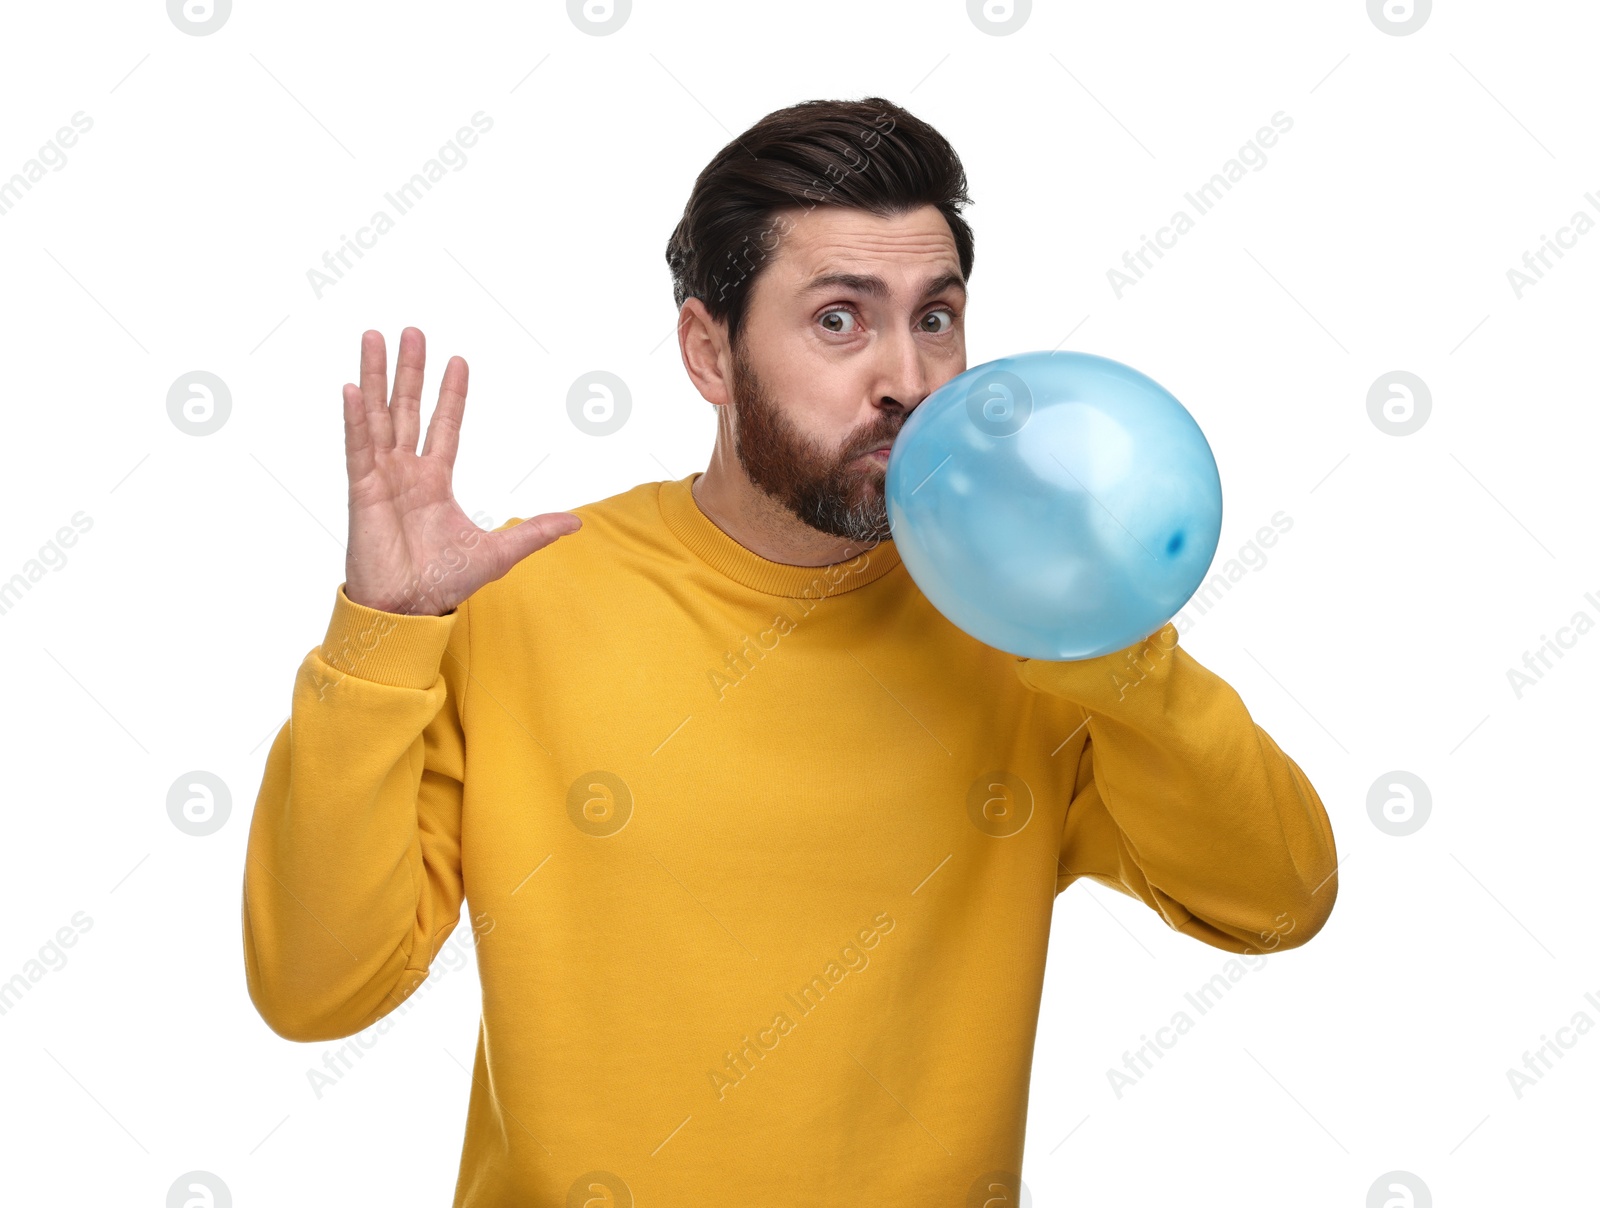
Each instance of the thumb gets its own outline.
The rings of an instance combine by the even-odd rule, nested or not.
[[[564,536],[577,531],[582,525],[581,519],[570,512],[554,512],[526,519],[508,529],[504,529],[488,534],[489,544],[497,559],[508,570],[524,558]]]

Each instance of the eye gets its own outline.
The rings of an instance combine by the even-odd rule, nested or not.
[[[840,307],[824,312],[819,318],[826,326],[829,318],[835,315],[848,317],[852,323],[856,321],[856,317],[852,311],[847,308]],[[855,329],[846,327],[827,326],[828,330],[835,334],[852,334]]]
[[[940,315],[946,316],[947,320],[944,326],[936,330],[925,327],[922,330],[929,331],[933,334],[942,334],[950,330],[954,323],[955,313],[946,307],[930,312],[923,319],[924,324],[931,318]]]

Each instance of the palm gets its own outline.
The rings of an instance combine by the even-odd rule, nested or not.
[[[345,385],[344,408],[350,516],[345,592],[353,602],[385,611],[408,614],[444,615],[484,584],[502,576],[521,559],[578,527],[571,513],[545,513],[502,532],[486,532],[468,518],[453,496],[452,474],[467,385],[467,366],[460,357],[450,358],[422,452],[416,452],[424,361],[424,336],[416,328],[403,331],[392,399],[385,403],[387,362],[382,335],[372,330],[363,335],[360,386]]]

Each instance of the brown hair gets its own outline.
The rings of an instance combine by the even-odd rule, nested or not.
[[[690,297],[699,297],[714,320],[726,320],[731,343],[736,347],[751,287],[788,228],[777,216],[779,211],[822,204],[858,208],[889,218],[931,203],[945,216],[953,236],[963,278],[970,277],[974,256],[973,235],[959,208],[971,204],[963,165],[948,141],[931,126],[884,98],[871,97],[856,101],[812,100],[774,111],[722,148],[701,172],[665,250],[678,308]]]

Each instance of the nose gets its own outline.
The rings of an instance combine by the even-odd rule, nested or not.
[[[928,384],[931,377],[925,358],[927,354],[918,344],[912,332],[905,330],[883,340],[882,348],[883,361],[880,370],[882,377],[879,399],[880,405],[897,404],[908,416],[931,392]]]

